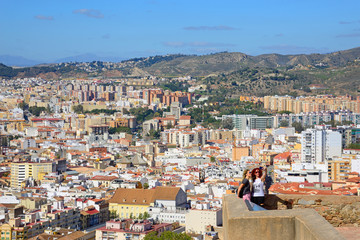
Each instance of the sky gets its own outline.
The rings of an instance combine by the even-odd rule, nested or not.
[[[179,53],[186,54],[208,54],[222,51],[241,52],[252,55],[268,53],[293,54],[306,53],[325,53],[357,47],[360,47],[360,0],[234,0],[126,0],[0,0],[0,55],[20,56],[31,59],[49,61],[60,58],[92,53],[101,56],[109,56],[127,58]]]

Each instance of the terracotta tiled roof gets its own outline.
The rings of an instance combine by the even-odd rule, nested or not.
[[[57,239],[60,240],[74,240],[79,239],[85,235],[85,233],[81,231],[77,231],[75,232],[70,234],[66,236],[59,238]]]
[[[291,152],[283,152],[285,153],[281,153],[275,156],[274,159],[280,160],[281,159],[286,159],[290,157],[291,156]]]
[[[154,202],[154,189],[130,189],[118,188],[113,196],[109,201],[109,203],[125,204],[144,205],[148,205],[153,202]]]
[[[111,181],[117,179],[118,179],[118,177],[112,176],[97,176],[99,175],[92,177],[91,180],[107,181]]]
[[[360,181],[360,177],[352,177],[354,178],[347,179],[346,182],[352,182],[359,183]]]
[[[175,200],[177,195],[181,188],[175,187],[157,187],[154,189],[130,189],[118,188],[115,193],[113,197],[109,201],[109,203],[127,204],[142,205],[148,205],[156,200],[156,199],[161,200]]]

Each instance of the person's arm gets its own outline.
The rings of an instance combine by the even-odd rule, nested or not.
[[[267,175],[267,167],[264,167],[263,172],[263,174],[261,178],[261,181],[264,182]]]
[[[240,198],[239,194],[240,192],[240,191],[244,185],[245,184],[241,183],[238,189],[237,193],[237,197]]]

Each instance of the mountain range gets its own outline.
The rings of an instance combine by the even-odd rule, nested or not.
[[[114,62],[119,62],[125,60],[124,58],[112,56],[106,57],[99,56],[95,54],[87,53],[85,54],[84,54],[73,56],[57,59],[49,61],[41,60],[34,60],[22,57],[23,56],[1,55],[0,56],[0,63],[1,63],[8,66],[19,67],[30,67],[42,64],[62,63],[71,62],[89,62],[93,61]]]
[[[145,64],[153,59],[150,58],[145,58],[135,65],[154,75],[184,75],[202,76],[210,74],[217,74],[239,70],[245,67],[253,68],[258,67],[262,68],[297,67],[317,66],[320,67],[337,67],[344,66],[349,63],[360,59],[360,47],[357,48],[325,54],[305,54],[293,55],[267,54],[255,56],[251,56],[243,53],[233,52],[225,52],[207,55],[198,56],[176,55],[176,58],[169,60],[167,59],[158,61],[151,64]]]
[[[190,76],[197,77],[199,83],[207,84],[210,89],[217,89],[217,94],[255,94],[259,95],[270,94],[285,94],[291,92],[295,94],[304,94],[304,89],[308,91],[310,84],[320,84],[324,86],[319,94],[331,93],[336,94],[358,94],[360,90],[360,47],[326,54],[302,54],[294,55],[266,54],[253,56],[237,52],[223,52],[205,55],[187,55],[177,54],[135,58],[121,61],[121,58],[116,57],[106,64],[102,61],[94,61],[102,59],[92,54],[86,54],[57,60],[57,62],[71,62],[71,64],[51,64],[39,65],[31,67],[15,68],[0,64],[0,77],[41,77],[47,79],[57,79],[61,77],[122,77],[126,76],[141,77],[150,75],[164,77]],[[23,64],[33,61],[19,57]],[[6,57],[14,63],[17,58]],[[84,66],[78,62],[89,62]]]

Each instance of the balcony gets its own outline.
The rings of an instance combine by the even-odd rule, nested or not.
[[[233,194],[223,196],[223,239],[225,240],[240,239],[238,240],[249,239],[249,236],[264,240],[268,239],[275,240],[340,240],[344,239],[336,229],[331,225],[313,209],[294,209],[280,210],[258,211],[250,211],[245,203],[242,199],[238,198]]]

